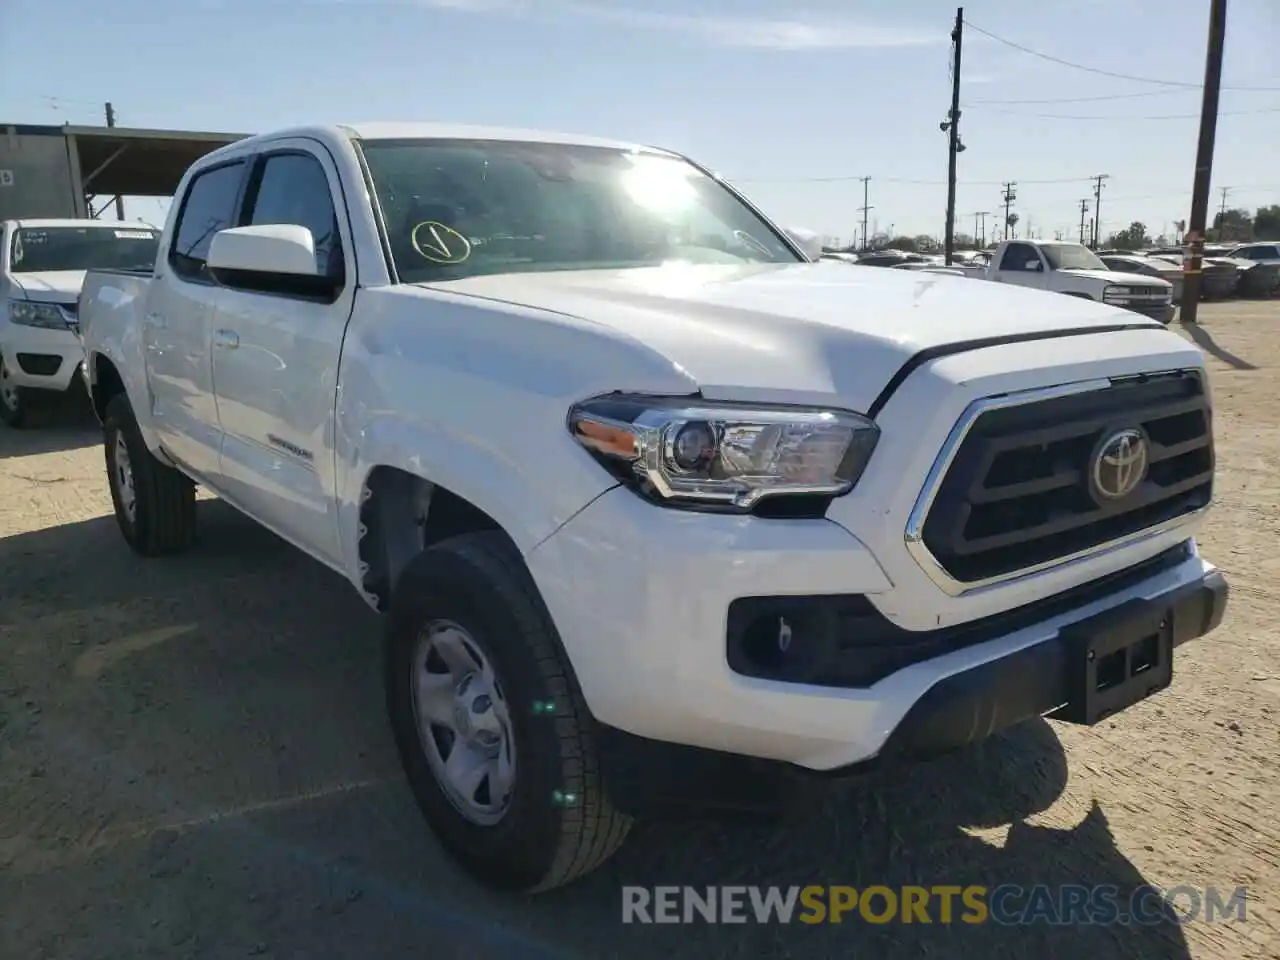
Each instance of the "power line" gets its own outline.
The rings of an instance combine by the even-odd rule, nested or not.
[[[1158,96],[1181,95],[1191,91],[1179,89],[1169,90],[1146,91],[1134,93],[1114,94],[1097,96],[1037,99],[986,99],[969,101],[966,105],[1010,104],[1044,104],[1092,102],[1142,98]]]
[[[977,32],[995,41],[1032,56],[1067,67],[1116,79],[1174,87],[1201,89],[1203,84],[1185,81],[1178,81],[1138,76],[1110,71],[1073,62],[1038,51],[994,34],[966,20],[966,25]],[[1222,90],[1280,90],[1280,87],[1229,87],[1223,86]]]
[[[1184,119],[1199,119],[1200,113],[1137,116],[1133,115],[1071,115],[1041,114],[981,107],[988,112],[1027,118],[1087,121],[1154,121]],[[1248,115],[1280,113],[1280,106],[1241,111],[1220,111],[1218,116]],[[965,106],[972,107],[972,103]]]
[[[92,106],[97,107],[101,106],[101,102],[43,94],[37,95],[37,97],[55,104],[59,103]]]

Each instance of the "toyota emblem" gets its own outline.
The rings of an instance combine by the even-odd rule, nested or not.
[[[1098,445],[1093,456],[1090,471],[1091,486],[1096,498],[1102,501],[1116,501],[1127,497],[1139,487],[1146,477],[1149,461],[1149,447],[1147,439],[1141,431],[1131,428],[1117,431],[1109,435]]]

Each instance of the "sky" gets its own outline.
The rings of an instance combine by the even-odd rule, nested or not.
[[[302,123],[426,120],[528,127],[601,135],[679,150],[726,176],[779,222],[850,240],[861,228],[865,176],[871,232],[941,235],[946,205],[947,136],[938,129],[950,104],[950,34],[957,7],[936,0],[371,0],[0,0],[0,123],[95,123],[110,99],[122,126],[253,133]],[[1029,2],[1025,0],[968,0],[963,47],[957,230],[972,232],[980,210],[991,238],[1005,181],[1015,181],[1020,232],[1075,237],[1092,175],[1107,174],[1102,193],[1103,235],[1140,219],[1155,236],[1188,216],[1207,37],[1209,0]],[[1280,0],[1231,0],[1210,211],[1222,202],[1249,209],[1280,198]],[[163,221],[162,204],[131,200],[127,214]]]

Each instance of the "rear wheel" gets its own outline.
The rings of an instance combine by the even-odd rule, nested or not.
[[[19,428],[24,425],[29,405],[27,391],[15,384],[3,356],[0,356],[0,418],[11,428]]]
[[[428,549],[408,566],[396,590],[388,622],[386,676],[388,709],[405,772],[426,819],[448,851],[474,876],[495,887],[535,892],[563,885],[601,865],[622,844],[632,821],[614,810],[605,792],[597,761],[593,722],[549,616],[517,552],[502,533],[486,532],[453,537]]]
[[[138,553],[147,557],[182,551],[194,541],[196,528],[195,486],[185,475],[157,459],[148,449],[142,437],[126,395],[121,392],[107,403],[103,418],[106,466],[116,518],[126,541]]]

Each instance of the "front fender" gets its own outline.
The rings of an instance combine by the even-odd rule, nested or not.
[[[563,440],[547,436],[542,456],[536,461],[521,458],[517,452],[479,437],[451,433],[440,423],[414,419],[401,412],[387,412],[365,423],[359,431],[359,441],[344,473],[340,509],[351,513],[343,518],[343,531],[356,529],[362,489],[374,468],[392,467],[442,486],[484,511],[501,525],[525,555],[595,498],[617,483],[564,432]]]
[[[86,354],[86,384],[96,414],[100,420],[104,412],[104,398],[100,398],[104,375],[104,363],[112,366],[123,385],[144,443],[152,453],[166,462],[150,418],[151,404],[150,392],[145,375],[145,363],[140,340],[134,324],[120,329],[119,334],[99,341]]]
[[[493,517],[525,555],[616,482],[570,435],[565,421],[572,403],[613,389],[687,396],[697,390],[696,382],[667,358],[618,333],[572,317],[476,298],[401,287],[388,291],[362,291],[345,338],[341,360],[334,436],[340,533],[349,571],[359,571],[357,547],[361,493],[372,469],[390,466],[441,486]]]

